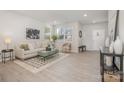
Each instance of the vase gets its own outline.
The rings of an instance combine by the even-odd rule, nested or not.
[[[109,52],[112,53],[114,52],[114,41],[112,41],[109,47]]]
[[[106,65],[110,67],[111,65],[112,67],[112,57],[108,57],[107,55],[106,60]],[[109,47],[109,52],[112,53],[114,52],[114,41],[112,41]]]
[[[115,41],[114,46],[115,55],[116,54],[122,54],[123,48],[122,42],[119,37],[119,35]]]
[[[112,57],[106,57],[106,66],[111,67],[112,65]]]
[[[109,41],[110,41],[109,37],[107,37],[105,41],[105,47],[109,47],[110,43]]]

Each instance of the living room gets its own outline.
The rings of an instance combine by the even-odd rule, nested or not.
[[[123,60],[124,52],[124,5],[123,0],[60,0],[0,0],[0,92],[3,93],[85,93],[83,92],[90,93],[124,93],[123,83],[124,79],[124,63],[123,65],[124,59]]]
[[[100,70],[100,60],[99,62],[100,57],[99,52],[100,48],[106,46],[107,48],[110,44],[110,42],[107,42],[112,30],[114,31],[116,20],[116,11],[100,10],[4,10],[0,10],[0,25],[1,23],[0,30],[1,28],[0,35],[0,41],[1,59],[0,67],[3,69],[0,69],[0,81],[62,81],[85,81],[90,82],[101,81]],[[121,23],[119,29],[120,29],[118,35],[123,42],[123,27],[121,24],[123,24],[123,21],[120,21]],[[123,11],[120,11],[120,18],[119,20],[123,18]],[[10,75],[6,73],[12,73]],[[4,74],[3,72],[4,69]]]
[[[5,38],[9,37],[13,40],[12,41],[10,46],[12,46],[19,43],[28,41],[29,42],[39,42],[44,41],[45,35],[44,36],[45,28],[47,28],[51,30],[55,29],[62,30],[72,30],[71,34],[75,36],[73,39],[70,34],[70,38],[72,39],[72,51],[74,52],[78,52],[78,48],[77,48],[82,42],[88,43],[86,42],[88,41],[80,41],[83,40],[87,40],[87,38],[89,38],[89,41],[91,41],[87,46],[88,50],[92,50],[94,48],[92,47],[91,49],[92,42],[90,38],[91,37],[87,37],[84,35],[88,35],[87,34],[91,36],[90,32],[87,32],[91,29],[104,29],[106,32],[107,34],[107,11],[82,11],[82,13],[80,13],[80,11],[70,11],[73,15],[75,18],[71,18],[67,20],[66,20],[62,17],[58,19],[59,20],[57,24],[57,20],[57,17],[59,17],[61,14],[59,14],[60,13],[62,13],[62,15],[63,17],[66,13],[66,11],[37,11],[23,11],[19,10],[21,11],[0,11],[1,13],[1,25],[2,23],[1,30],[3,30],[0,34],[1,34],[0,41],[2,44],[1,48],[4,47],[5,49],[6,45],[4,44]],[[38,39],[34,39],[30,40],[26,39],[26,31],[25,33],[26,28],[38,28],[36,29],[40,30],[40,38]],[[83,34],[82,35],[83,38],[79,38],[79,30],[81,30]],[[89,13],[89,15],[85,17],[85,12]],[[67,17],[71,15],[72,14],[67,13],[67,16]],[[82,23],[79,21],[78,20],[84,21]],[[97,17],[93,19],[92,16]],[[57,13],[58,12],[58,16],[54,13]],[[58,40],[61,41],[67,41],[65,40]],[[74,15],[76,12],[77,12],[77,15]],[[51,27],[55,25],[57,27]],[[39,16],[41,16],[42,15],[41,19]],[[52,16],[53,14],[53,17],[50,17]],[[91,45],[89,45],[90,43]],[[51,13],[51,16],[50,15]],[[44,18],[45,17],[47,18]],[[78,18],[79,17],[81,18]],[[98,17],[100,18],[97,18]],[[74,42],[76,43],[73,43]]]

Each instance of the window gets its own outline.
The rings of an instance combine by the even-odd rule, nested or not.
[[[64,40],[67,41],[65,40],[70,41],[72,40],[72,29],[68,28],[58,28],[57,33],[57,34],[59,38],[59,40]]]
[[[54,30],[48,27],[46,27],[45,30],[45,39],[49,39],[53,36],[51,35],[57,35],[58,40],[71,41],[72,41],[72,28],[58,27],[54,28]]]
[[[48,39],[46,40],[50,39],[51,35],[51,32],[49,27],[45,27],[44,38],[44,39]]]

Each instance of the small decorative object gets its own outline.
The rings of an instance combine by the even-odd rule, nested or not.
[[[26,39],[40,39],[40,30],[30,28],[26,28]]]
[[[114,41],[112,41],[109,48],[109,52],[112,53],[114,52]]]
[[[82,31],[80,29],[79,33],[79,37],[82,38]]]
[[[122,42],[119,37],[118,35],[117,38],[115,41],[114,46],[114,50],[116,54],[122,54],[123,47]]]
[[[107,55],[106,60],[106,65],[110,67],[112,66],[112,57],[108,57]]]
[[[108,57],[107,55],[106,60],[106,65],[110,67],[112,66],[112,57]],[[112,41],[109,47],[109,52],[112,53],[114,52],[114,41]]]
[[[109,47],[110,43],[110,40],[108,36],[105,41],[105,47]]]
[[[11,38],[7,37],[6,39],[5,37],[5,44],[7,45],[7,49],[9,49],[9,44],[11,44]]]
[[[51,48],[49,44],[46,48],[46,51],[51,51]]]
[[[51,40],[50,40],[52,44],[52,46],[56,47],[55,46],[56,40],[58,39],[57,35],[52,35]]]

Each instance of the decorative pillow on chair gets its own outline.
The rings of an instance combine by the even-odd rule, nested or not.
[[[22,44],[21,43],[20,48],[25,50],[25,51],[29,50],[28,44]]]

